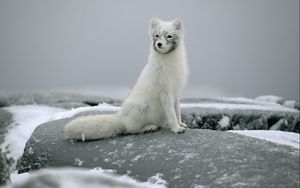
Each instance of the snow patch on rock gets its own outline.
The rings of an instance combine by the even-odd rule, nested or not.
[[[297,105],[296,101],[292,100],[287,100],[285,101],[284,101],[282,105],[289,108],[296,108],[296,103]]]
[[[219,120],[218,124],[223,128],[224,128],[228,127],[230,122],[230,118],[227,116],[223,116],[221,120]]]
[[[260,96],[255,98],[256,101],[266,102],[270,102],[279,103],[279,102],[285,100],[281,97],[272,95],[263,95],[265,96]]]
[[[252,137],[269,141],[275,143],[279,144],[288,145],[299,149],[300,144],[299,139],[300,139],[299,134],[291,132],[287,132],[271,130],[235,130],[231,131],[228,132],[231,132],[241,134],[243,135]]]
[[[213,108],[221,110],[228,109],[233,110],[237,109],[244,110],[254,110],[269,111],[288,112],[299,112],[299,110],[285,107],[284,106],[275,104],[275,103],[271,105],[253,104],[237,104],[219,103],[184,103],[180,105],[183,108],[191,108],[195,107],[202,108]]]
[[[148,181],[144,182],[140,182],[126,175],[121,176],[114,174],[116,172],[112,170],[106,170],[98,167],[93,169],[67,168],[51,168],[38,170],[33,173],[13,174],[11,175],[12,185],[8,186],[8,188],[24,188],[31,184],[31,188],[40,188],[41,185],[45,185],[45,183],[49,182],[56,187],[67,188],[76,188],[87,187],[94,188],[98,187],[105,188],[117,187],[130,188],[165,188],[167,183],[166,181],[162,179],[162,175],[158,174],[152,177],[150,177]]]
[[[6,153],[8,158],[12,158],[16,161],[20,157],[22,156],[26,143],[30,136],[37,126],[50,120],[50,116],[57,113],[61,113],[67,111],[63,109],[50,107],[46,106],[36,105],[25,105],[23,106],[11,106],[4,109],[8,111],[13,114],[13,119],[14,123],[10,127],[9,131],[5,136],[4,141],[0,146],[2,150]]]
[[[13,124],[10,125],[10,128],[4,139],[5,140],[0,147],[2,151],[6,154],[8,158],[12,158],[16,162],[18,158],[22,156],[26,143],[37,126],[43,123],[51,121],[56,120],[73,117],[77,114],[84,112],[97,111],[101,112],[106,111],[118,111],[121,107],[117,107],[104,103],[102,103],[97,106],[89,107],[80,107],[75,109],[69,110],[58,108],[41,105],[28,105],[12,106],[3,108],[13,114]]]

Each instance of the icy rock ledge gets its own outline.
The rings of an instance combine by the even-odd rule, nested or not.
[[[298,109],[287,107],[275,102],[266,100],[268,97],[262,97],[257,99],[237,98],[206,99],[189,99],[183,100],[182,107],[182,120],[187,124],[189,128],[200,129],[223,130],[277,130],[300,133],[300,114]]]
[[[159,173],[166,182],[168,187],[191,187],[195,186],[226,187],[232,187],[242,185],[248,187],[299,187],[299,150],[293,147],[275,144],[264,140],[260,140],[229,132],[198,129],[188,129],[184,134],[173,134],[167,129],[163,129],[153,133],[122,136],[114,138],[87,142],[77,142],[64,139],[62,131],[64,126],[71,119],[63,119],[46,123],[39,126],[35,131],[27,143],[21,164],[18,168],[21,173],[43,168],[68,166],[75,167],[93,168],[101,166],[104,169],[111,169],[120,175],[128,174],[139,181],[146,182],[148,178],[154,176]]]

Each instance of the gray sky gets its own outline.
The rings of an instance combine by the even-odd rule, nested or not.
[[[148,35],[148,22],[151,17],[156,16],[164,20],[168,20],[178,17],[183,20],[185,27],[185,40],[190,70],[189,82],[184,96],[194,97],[199,96],[233,96],[254,97],[267,94],[282,96],[286,98],[299,100],[299,0],[193,0],[154,0],[150,1],[136,0],[91,0],[87,1],[69,0],[30,0],[24,1],[0,0],[0,91],[21,90],[70,89],[93,90],[98,91],[102,89],[113,90],[117,88],[121,88],[118,92],[104,93],[108,95],[124,97],[133,86],[137,78],[147,61],[150,43]]]

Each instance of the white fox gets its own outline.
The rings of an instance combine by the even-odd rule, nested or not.
[[[185,50],[183,40],[183,25],[180,19],[176,19],[169,22],[165,22],[156,18],[152,18],[150,22],[149,30],[152,44],[151,44],[148,62],[141,74],[136,84],[131,92],[124,102],[120,111],[116,114],[104,115],[97,115],[82,117],[71,121],[64,127],[64,136],[68,139],[76,139],[89,140],[113,137],[120,134],[129,134],[142,133],[156,130],[166,122],[173,133],[183,133],[187,126],[181,120],[180,105],[179,101],[182,90],[187,80],[187,68]]]

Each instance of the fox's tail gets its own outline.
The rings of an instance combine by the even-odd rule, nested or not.
[[[113,137],[125,131],[125,127],[120,122],[118,114],[110,114],[108,115],[96,115],[81,117],[71,121],[65,126],[64,130],[64,134],[65,138],[70,139],[75,139],[84,141],[87,140],[91,140],[105,138]]]

